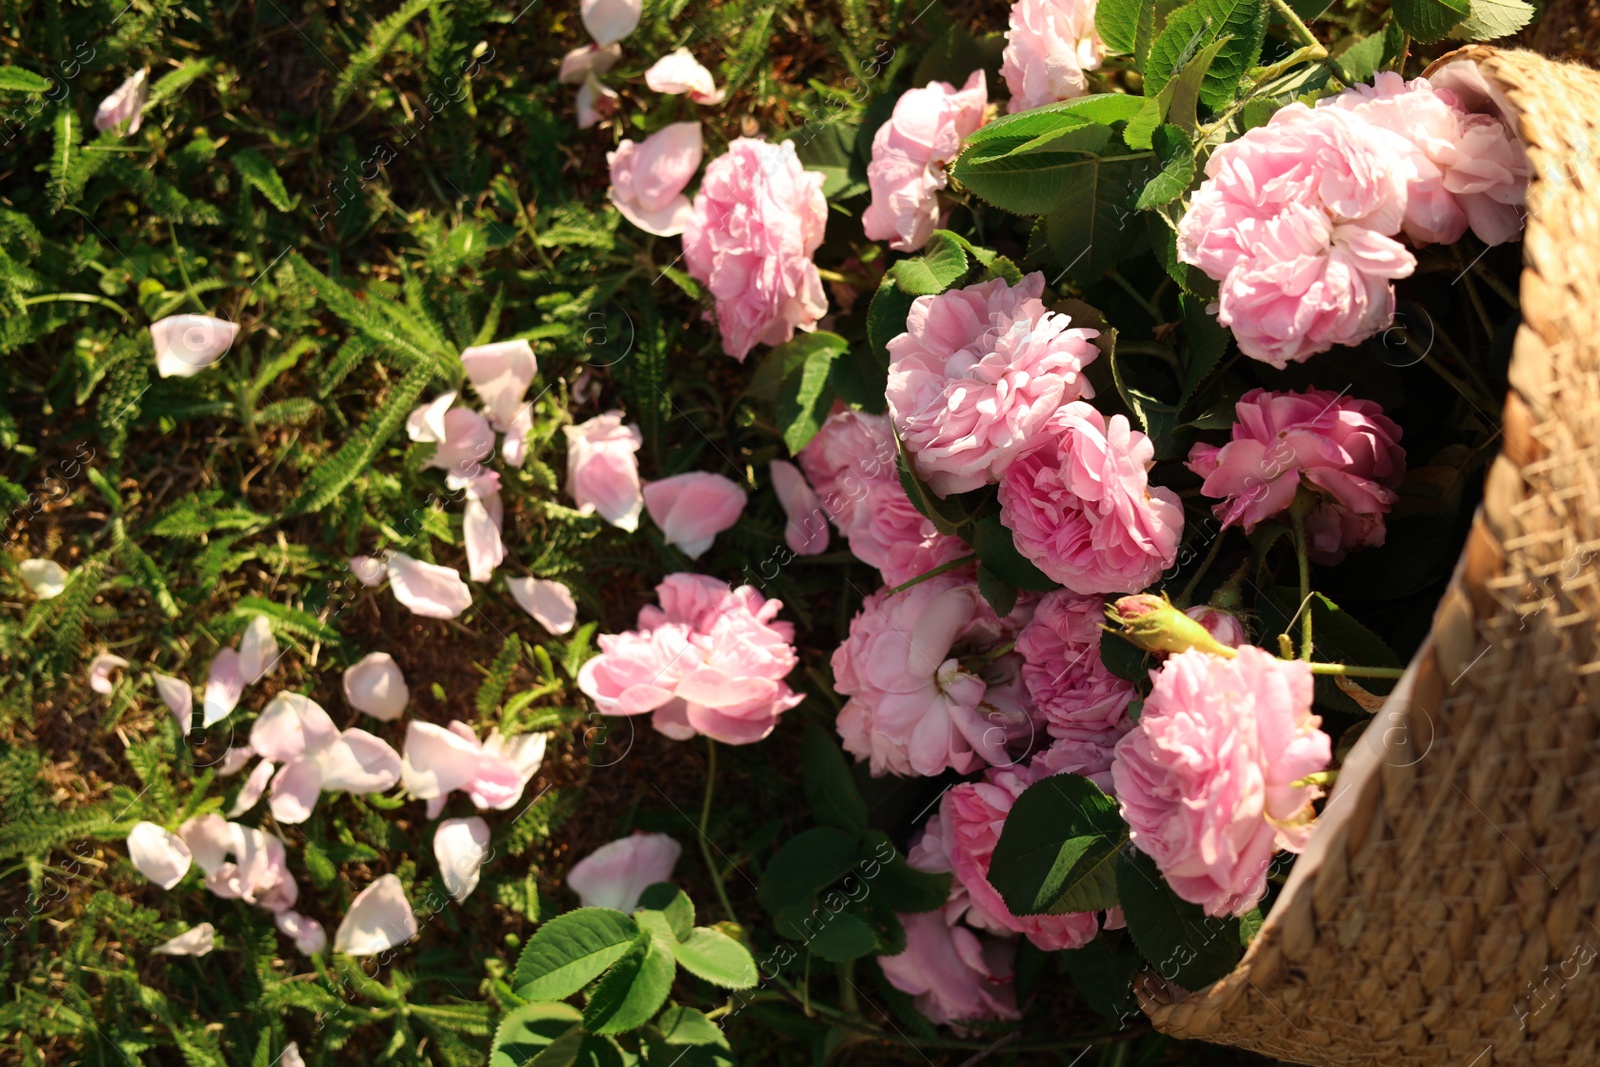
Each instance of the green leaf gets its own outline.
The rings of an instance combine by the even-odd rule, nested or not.
[[[1045,217],[1046,231],[1055,263],[1080,285],[1096,281],[1137,247],[1137,214],[1132,205],[1136,191],[1149,179],[1153,157],[1141,154],[1131,157],[1089,158],[1089,165],[1060,172],[1057,190],[1061,205]]]
[[[691,1007],[674,1004],[665,1009],[655,1024],[665,1044],[677,1046],[715,1046],[728,1049],[727,1038],[721,1029],[703,1013]]]
[[[1111,938],[1102,935],[1081,948],[1062,952],[1061,959],[1078,993],[1091,1008],[1113,1023],[1120,1023],[1138,1012],[1137,1000],[1132,987],[1133,980],[1142,964],[1140,956],[1130,938]]]
[[[1135,53],[1139,22],[1153,13],[1154,0],[1100,0],[1095,9],[1095,27],[1109,53],[1128,55]]]
[[[1195,157],[1188,136],[1177,126],[1163,125],[1156,133],[1153,140],[1160,156],[1165,160],[1161,171],[1145,185],[1134,206],[1140,210],[1149,210],[1181,198],[1188,190],[1195,174]]]
[[[1469,13],[1469,0],[1395,0],[1391,8],[1396,22],[1419,43],[1433,43],[1447,36]]]
[[[213,61],[208,58],[187,61],[180,66],[163,75],[151,85],[144,109],[146,115],[153,108],[176,96],[212,69]]]
[[[688,939],[671,947],[677,962],[694,975],[722,988],[738,990],[755,986],[758,977],[755,961],[747,949],[734,939],[714,928],[701,927],[695,929]]]
[[[872,927],[864,920],[848,911],[840,911],[827,918],[824,925],[808,943],[808,947],[817,955],[830,962],[840,963],[865,956],[873,952],[876,945],[876,938]]]
[[[834,393],[846,404],[874,414],[882,414],[886,409],[887,367],[876,358],[870,344],[859,343],[833,361],[829,381]]]
[[[1207,312],[1207,301],[1183,292],[1179,297],[1182,316],[1185,353],[1182,378],[1182,393],[1178,405],[1180,409],[1187,404],[1218,364],[1226,350],[1231,338],[1229,331],[1219,323],[1216,316]]]
[[[433,376],[429,365],[419,365],[412,368],[394,388],[383,405],[369,415],[358,431],[348,438],[333,457],[317,465],[286,509],[286,514],[297,515],[317,512],[333,502],[354,479],[364,472],[386,442],[402,425]]]
[[[566,1062],[570,1061],[584,1035],[580,1027],[581,1013],[570,1005],[558,1002],[544,1003],[535,1002],[516,1008],[503,1019],[496,1031],[492,1046],[489,1067],[532,1067],[547,1050],[571,1047]]]
[[[798,366],[790,373],[779,390],[776,403],[777,418],[790,453],[798,453],[814,437],[827,417],[833,400],[829,377],[834,360],[848,352],[848,344],[841,336],[825,331],[799,335],[781,347],[800,353]]]
[[[863,878],[872,884],[872,895],[897,913],[910,914],[932,911],[944,906],[948,900],[952,877],[951,872],[927,872],[911,866],[894,848],[887,834],[873,829],[865,835],[859,866]]]
[[[902,486],[918,511],[930,520],[941,533],[956,534],[971,517],[959,495],[941,499],[915,473],[902,443],[896,434],[896,442],[899,450],[897,459],[899,476]]]
[[[0,70],[0,90],[37,94],[45,93],[50,87],[51,81],[26,69],[13,66],[2,66]]]
[[[514,978],[517,995],[530,1000],[554,1000],[570,996],[603,972],[629,951],[639,932],[637,924],[629,917],[611,909],[586,907],[561,915],[542,925],[529,940],[518,961]]]
[[[959,242],[951,235],[936,230],[931,236],[922,254],[896,263],[893,270],[897,285],[904,292],[914,297],[942,293],[966,275],[968,268],[967,257]]]
[[[1015,607],[1019,592],[1016,587],[1007,582],[988,566],[980,562],[977,568],[977,583],[980,593],[998,616],[1003,617],[1010,614]]]
[[[660,913],[674,936],[680,941],[690,936],[694,928],[695,910],[691,899],[680,889],[666,881],[647,886],[639,897],[639,908]]]
[[[758,894],[764,906],[773,914],[795,906],[808,907],[817,891],[831,884],[856,866],[859,836],[827,825],[805,831],[786,842],[763,871]]]
[[[642,933],[627,953],[601,977],[583,1013],[583,1028],[592,1034],[603,1035],[623,1033],[643,1025],[661,1008],[670,992],[675,972],[674,959],[669,950],[647,933]]]
[[[1049,578],[1031,561],[1024,557],[1016,547],[1012,532],[1004,526],[998,513],[987,515],[977,523],[973,547],[980,560],[1000,578],[1019,589],[1037,592],[1047,592],[1058,588],[1058,584]]]
[[[1072,129],[1051,141],[1044,149],[1015,155],[993,154],[993,149],[1007,144],[969,149],[957,159],[951,174],[979,197],[992,205],[1015,214],[1029,216],[1047,214],[1070,201],[1071,191],[1066,187],[1075,180],[1081,181],[1081,171],[1097,171],[1101,163],[1100,154],[1111,141],[1112,131],[1108,126],[1083,125]]]
[[[1057,103],[1000,118],[979,128],[965,142],[966,147],[974,150],[975,155],[990,161],[1035,151],[1054,144],[1067,134],[1090,127],[1103,127],[1130,120],[1142,106],[1142,98],[1122,93],[1105,93]]]
[[[1242,955],[1238,919],[1207,917],[1200,906],[1181,900],[1170,890],[1152,859],[1131,846],[1123,851],[1116,878],[1118,895],[1129,932],[1141,954],[1161,976],[1193,992],[1227,975]]]
[[[891,276],[885,275],[870,304],[867,317],[867,334],[872,353],[885,375],[889,364],[887,344],[897,336],[906,332],[906,323],[910,308],[915,298],[900,289]]]
[[[1174,77],[1215,43],[1226,39],[1207,66],[1199,94],[1200,101],[1215,111],[1232,101],[1244,73],[1258,62],[1270,9],[1267,0],[1196,0],[1174,12],[1153,44],[1145,70],[1147,95],[1161,90]]]
[[[1056,914],[1099,910],[1116,906],[1115,856],[1128,834],[1115,803],[1087,778],[1074,774],[1057,774],[1033,783],[1013,804],[992,857],[988,879],[1015,915]]]
[[[1467,16],[1449,32],[1449,36],[1470,41],[1488,41],[1510,36],[1521,30],[1534,16],[1536,9],[1524,0],[1470,0]]]
[[[242,149],[231,156],[231,162],[246,183],[254,187],[280,212],[292,211],[298,202],[298,197],[291,198],[276,168],[261,152],[253,149]]]
[[[812,723],[808,723],[803,736],[801,755],[801,784],[813,816],[820,825],[835,828],[846,833],[860,835],[867,827],[868,809],[856,785],[847,760],[831,733]]]

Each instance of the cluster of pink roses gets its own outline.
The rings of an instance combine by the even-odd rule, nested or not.
[[[804,699],[783,681],[798,662],[793,646],[794,624],[775,620],[782,602],[764,598],[751,587],[730,588],[727,583],[706,576],[682,573],[670,575],[657,587],[659,606],[646,605],[639,613],[637,630],[599,637],[601,653],[585,663],[579,672],[578,685],[605,715],[653,714],[654,729],[681,741],[698,733],[731,745],[759,741],[775,728],[778,716]]]
[[[1519,233],[1529,167],[1521,143],[1452,63],[1435,86],[1422,77],[1408,83],[1395,72],[1378,73],[1373,86],[1355,86],[1310,108],[1297,102],[1278,110],[1268,123],[1217,149],[1207,161],[1206,177],[1179,226],[1178,256],[1221,283],[1218,320],[1231,328],[1243,353],[1281,368],[1337,345],[1356,344],[1387,325],[1394,314],[1393,280],[1411,275],[1417,260],[1397,238],[1403,234],[1415,243],[1454,243],[1470,227],[1485,244],[1503,243]]]

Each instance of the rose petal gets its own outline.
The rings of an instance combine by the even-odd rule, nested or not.
[[[160,698],[169,708],[175,717],[181,734],[187,734],[192,726],[193,696],[192,690],[188,683],[180,679],[152,671],[152,678]]]
[[[238,653],[232,649],[223,649],[216,654],[211,663],[204,693],[202,727],[208,727],[230,715],[236,707],[244,689],[245,683]]]
[[[162,377],[190,377],[217,361],[230,349],[240,330],[239,324],[204,315],[184,314],[164,318],[150,325],[149,330],[155,348],[158,374]]]
[[[68,571],[55,561],[47,559],[28,559],[18,565],[18,576],[23,584],[33,596],[41,600],[54,598],[64,591],[67,583]]]
[[[606,907],[630,913],[638,906],[638,898],[647,886],[670,879],[683,847],[667,834],[635,832],[632,836],[619,839],[602,846],[573,866],[566,880],[584,906]]]
[[[552,634],[564,634],[570,631],[575,623],[577,610],[575,601],[569,589],[562,583],[550,580],[531,578],[516,578],[507,580],[507,587],[520,607]]]
[[[419,928],[398,876],[386,873],[357,895],[336,932],[334,940],[335,951],[357,956],[381,953],[416,936]]]
[[[252,771],[242,787],[234,803],[228,811],[228,819],[234,819],[248,811],[258,803],[272,777],[276,766],[269,760],[262,760]]]
[[[490,836],[488,825],[481,817],[474,816],[465,818],[444,820],[436,829],[433,847],[447,891],[459,903],[474,891],[479,881],[480,870],[488,856]]]
[[[456,618],[472,604],[470,591],[458,572],[450,568],[422,562],[402,553],[396,553],[388,560],[388,573],[392,589],[397,600],[415,614],[432,618]]]
[[[409,700],[409,690],[400,668],[388,653],[375,652],[369,654],[346,670],[343,675],[343,690],[347,702],[352,707],[383,721],[395,721],[402,714]]]
[[[215,948],[215,930],[211,923],[205,922],[169,940],[152,950],[153,954],[176,956],[205,956]]]
[[[240,672],[246,685],[254,684],[274,669],[279,658],[279,647],[275,638],[270,620],[265,615],[256,615],[240,639],[239,650]]]
[[[129,834],[127,842],[130,857],[138,870],[154,883],[169,890],[181,880],[190,868],[193,858],[191,850],[179,836],[152,822],[140,821]]]
[[[110,675],[113,670],[127,666],[129,661],[109,653],[103,653],[96,656],[91,662],[88,674],[88,683],[91,689],[101,694],[110,695],[114,688]]]

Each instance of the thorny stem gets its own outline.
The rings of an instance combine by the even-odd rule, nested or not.
[[[924,581],[964,566],[977,560],[977,555],[972,553],[947,562],[929,570],[889,590],[885,595],[893,596]]]
[[[1517,294],[1508,289],[1492,270],[1483,265],[1480,259],[1474,260],[1470,267],[1471,272],[1475,274],[1512,308],[1520,310],[1520,304]]]
[[[1152,319],[1159,323],[1162,317],[1158,307],[1154,306],[1149,300],[1136,289],[1117,271],[1113,269],[1107,273],[1107,278],[1113,281],[1126,292],[1144,309],[1151,315]]]
[[[716,742],[708,737],[706,781],[698,830],[700,849],[720,902],[729,920],[735,924],[739,922],[713,857],[708,827],[713,798],[716,769]]]

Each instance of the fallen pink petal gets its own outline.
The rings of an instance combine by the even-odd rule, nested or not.
[[[515,578],[507,580],[507,587],[519,606],[552,634],[565,634],[573,628],[577,615],[577,605],[569,589],[562,583],[547,579]]]

